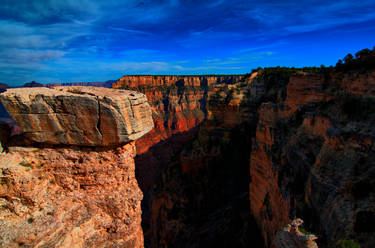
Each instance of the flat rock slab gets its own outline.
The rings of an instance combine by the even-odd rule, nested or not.
[[[35,88],[25,88],[9,89],[0,95],[0,99],[8,113],[16,120],[21,127],[26,137],[36,142],[42,143],[72,145],[93,146],[111,146],[126,143],[140,138],[154,127],[151,110],[145,95],[140,92],[95,87],[75,86],[69,87]]]

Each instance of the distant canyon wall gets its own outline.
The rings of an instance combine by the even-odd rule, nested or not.
[[[193,138],[197,131],[197,127],[204,121],[207,113],[206,105],[209,89],[212,86],[217,84],[222,85],[233,83],[242,80],[245,76],[123,76],[117,83],[112,85],[113,88],[119,88],[137,90],[145,94],[152,108],[155,127],[144,139],[141,139],[136,142],[137,150],[137,154],[143,154],[143,156],[138,156],[137,164],[140,166],[136,169],[142,170],[145,166],[145,173],[149,174],[149,179],[144,178],[141,187],[147,188],[155,182],[154,175],[158,174],[158,167],[163,163],[170,160],[176,151],[181,150],[181,148]],[[155,150],[150,148],[156,145],[161,148]],[[147,161],[152,160],[151,164]]]

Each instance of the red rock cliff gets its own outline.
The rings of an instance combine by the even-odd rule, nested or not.
[[[276,98],[263,101],[258,110],[258,120],[250,160],[250,206],[268,245],[272,242],[277,232],[296,216],[303,216],[311,229],[320,235],[324,242],[331,244],[342,238],[353,238],[364,247],[372,247],[375,241],[370,237],[374,231],[367,222],[375,218],[375,206],[372,200],[373,193],[370,189],[373,181],[370,177],[374,174],[371,158],[375,155],[372,148],[375,138],[371,127],[375,117],[373,105],[374,95],[375,82],[374,70],[359,73],[355,70],[346,72],[332,71],[328,73],[305,73],[299,72],[291,76],[284,85],[278,86],[275,94]]]
[[[185,87],[183,81],[178,81],[173,85],[167,79],[169,86],[164,86],[164,78],[152,77],[138,78],[126,77],[122,82],[127,80],[142,81],[140,89],[151,99],[156,130],[138,142],[138,146],[145,148],[138,158],[146,167],[137,174],[146,181],[144,191],[148,197],[144,203],[146,234],[150,247],[202,247],[211,245],[245,247],[255,241],[244,237],[260,233],[266,246],[270,247],[278,232],[296,216],[304,218],[307,229],[319,235],[319,242],[324,245],[336,243],[340,239],[354,239],[364,247],[373,247],[374,242],[371,222],[375,217],[372,186],[374,173],[372,163],[374,155],[373,145],[375,138],[372,129],[375,111],[373,107],[375,80],[374,68],[363,70],[343,70],[334,69],[307,71],[281,68],[261,70],[249,78],[227,84],[213,84],[208,87],[197,87],[198,83]],[[147,172],[154,176],[149,182]],[[154,86],[146,86],[147,80]]]
[[[145,147],[146,152],[137,154],[137,169],[144,167],[144,171],[138,170],[138,178],[145,183],[142,189],[145,194],[143,221],[146,233],[145,238],[150,247],[184,247],[224,245],[242,247],[251,241],[262,239],[255,229],[256,237],[250,237],[254,223],[249,215],[248,188],[248,158],[239,154],[249,153],[249,136],[238,137],[243,130],[249,131],[245,124],[251,121],[252,113],[247,106],[240,107],[247,97],[247,89],[239,83],[244,81],[243,77],[228,77],[225,81],[214,77],[209,78],[199,77],[167,77],[149,77],[125,77],[118,83],[133,79],[142,82],[137,88],[148,96],[154,111],[155,130],[137,142],[137,147]],[[241,165],[233,168],[229,161]],[[170,78],[174,78],[174,85],[169,82]],[[152,86],[144,85],[147,79]],[[152,180],[148,180],[149,173],[153,176]],[[206,83],[207,80],[216,83]],[[121,86],[127,88],[126,84]],[[237,141],[235,145],[230,144]]]
[[[102,89],[79,87],[62,88],[63,91],[70,89],[68,93],[60,92],[60,88],[54,89],[46,89],[36,94],[32,89],[26,90],[16,89],[1,96],[3,103],[9,110],[12,116],[16,116],[22,128],[29,131],[29,146],[21,147],[20,139],[7,142],[7,153],[1,153],[0,161],[1,179],[0,192],[1,218],[0,233],[2,246],[9,247],[143,247],[143,234],[141,224],[141,207],[142,193],[136,180],[134,158],[136,154],[134,139],[139,138],[138,132],[143,134],[152,128],[151,110],[141,93],[112,90],[111,94],[101,98]],[[71,110],[65,103],[73,103],[83,108],[78,115]],[[48,118],[50,125],[43,127],[37,124],[40,118]],[[90,130],[80,129],[81,125],[94,125],[96,129]],[[97,115],[83,111],[86,109],[101,109]],[[64,133],[72,131],[74,126],[77,130],[77,134],[64,137]],[[101,130],[95,137],[89,131]],[[28,116],[22,120],[20,114]],[[44,130],[43,135],[39,135],[40,130]],[[110,143],[105,136],[110,135]],[[54,134],[53,128],[59,128]],[[103,120],[99,122],[91,118]]]
[[[113,88],[120,88],[138,90],[146,95],[152,108],[155,128],[143,138],[136,142],[137,150],[137,154],[142,155],[138,157],[137,163],[140,170],[144,169],[141,188],[145,190],[155,183],[155,175],[157,175],[160,167],[172,158],[176,152],[182,149],[182,147],[192,139],[196,133],[198,126],[202,123],[205,118],[206,112],[207,93],[210,86],[218,84],[231,84],[242,80],[245,76],[124,76],[115,84],[113,84]],[[149,149],[156,145],[160,147],[157,149]]]
[[[237,82],[244,78],[241,76],[124,76],[115,84],[113,84],[113,88],[137,89],[146,95],[152,107],[155,126],[152,132],[149,133],[145,139],[142,139],[137,142],[137,153],[140,154],[147,152],[150,147],[170,137],[174,134],[182,133],[190,130],[198,125],[203,121],[205,108],[204,108],[206,93],[209,86],[217,84],[229,84]]]

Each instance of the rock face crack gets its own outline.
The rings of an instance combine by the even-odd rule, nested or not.
[[[130,108],[131,108],[132,116],[134,119],[135,117],[132,101],[130,99],[128,99]]]
[[[101,131],[101,106],[99,97],[97,95],[96,99],[97,97],[98,111],[98,118],[96,126],[101,138],[102,141],[103,139],[103,135]]]

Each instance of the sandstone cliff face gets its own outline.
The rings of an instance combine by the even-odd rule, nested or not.
[[[374,94],[369,88],[375,88],[375,80],[373,72],[362,73],[352,72],[332,72],[329,76],[321,74],[298,73],[290,77],[286,84],[278,88],[277,95],[282,97],[262,103],[258,111],[259,118],[251,154],[250,167],[251,182],[250,187],[250,202],[251,208],[260,226],[267,244],[271,243],[277,231],[289,222],[287,217],[303,216],[309,228],[320,235],[322,244],[327,243],[332,244],[342,238],[353,238],[360,242],[362,247],[374,247],[373,231],[367,221],[374,218],[375,208],[373,191],[371,190],[373,170],[371,159],[374,156],[372,146],[374,139],[372,128],[375,113],[372,105]],[[366,87],[360,88],[364,80]]]
[[[93,147],[91,142],[80,141],[80,146],[75,145],[59,144],[52,146],[46,143],[39,144],[35,148],[33,143],[27,147],[7,146],[8,153],[2,153],[0,159],[1,180],[0,189],[0,228],[1,246],[8,247],[143,247],[143,234],[141,224],[141,206],[142,194],[135,177],[135,169],[134,158],[136,154],[136,150],[134,141],[124,144],[120,138],[115,145],[103,138],[97,147]],[[111,96],[103,97],[103,101],[118,111],[117,122],[123,126],[129,124],[136,125],[140,133],[147,132],[147,125],[141,127],[143,120],[152,117],[134,112],[120,112],[127,109],[124,102],[128,101],[128,106],[132,106],[128,94],[141,95],[136,92],[120,92]],[[24,110],[44,109],[46,101],[33,101],[33,98],[49,99],[48,103],[56,109],[66,109],[62,105],[66,99],[59,94],[54,95],[49,92],[35,97],[30,90],[30,96],[18,97],[18,106],[22,106]],[[82,91],[89,92],[93,95],[81,95],[75,103],[82,106],[94,97],[100,98],[103,89],[86,88],[78,88]],[[30,120],[38,119],[38,113],[28,113]],[[11,106],[12,114],[17,116],[17,108],[13,105],[4,105]],[[98,124],[89,122],[93,120],[86,118],[84,124],[90,126]],[[133,122],[120,123],[120,118],[127,120],[133,118]],[[104,127],[113,119],[108,118],[102,122]],[[34,125],[35,129],[30,128],[30,132],[41,130],[38,125]],[[47,141],[56,139],[45,135]],[[42,112],[48,115],[57,112]],[[19,142],[10,140],[10,145]],[[145,113],[152,111],[146,108]],[[18,95],[17,91],[12,94]]]
[[[141,215],[140,202],[142,198],[142,193],[138,187],[134,172],[135,167],[134,163],[135,149],[134,142],[115,149],[71,148],[46,148],[40,149],[34,148],[11,148],[10,153],[1,156],[0,169],[2,174],[0,190],[1,200],[0,223],[1,246],[6,247],[17,247],[21,246],[38,247],[143,247],[143,235],[141,227]]]

